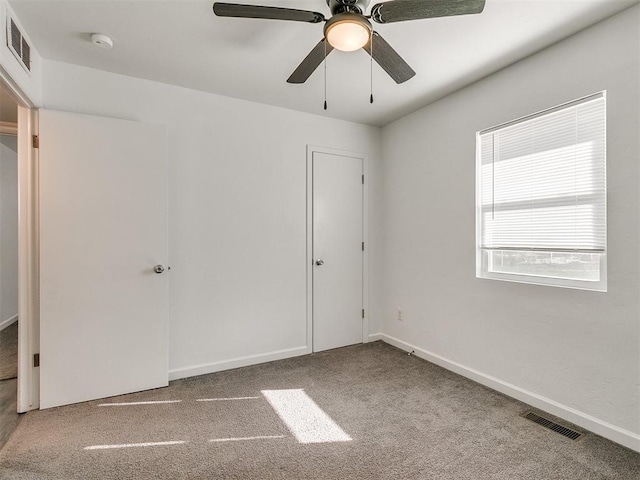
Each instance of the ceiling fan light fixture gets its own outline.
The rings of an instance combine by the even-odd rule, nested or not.
[[[325,37],[331,46],[339,50],[348,52],[357,50],[365,46],[368,42],[370,38],[372,30],[371,24],[366,18],[361,15],[350,13],[344,13],[335,15],[326,23],[324,31]]]

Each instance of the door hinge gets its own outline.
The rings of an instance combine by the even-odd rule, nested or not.
[[[362,175],[362,183],[364,186],[364,175]]]
[[[362,242],[362,251],[366,250],[365,249],[365,242]]]
[[[37,135],[32,135],[32,144],[33,148],[39,148],[39,136]]]
[[[362,309],[362,318],[365,318],[365,309]]]
[[[39,367],[40,365],[40,355],[41,354],[37,353],[33,355],[33,367]]]

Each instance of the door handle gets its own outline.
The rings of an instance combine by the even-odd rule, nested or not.
[[[325,263],[324,262],[322,259],[318,259],[315,261],[315,265],[317,266],[321,266]]]
[[[156,274],[161,274],[165,271],[165,267],[164,266],[159,264],[160,265],[156,265],[153,269]]]

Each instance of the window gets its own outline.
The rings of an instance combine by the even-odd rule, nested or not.
[[[495,127],[477,133],[477,277],[602,291],[606,291],[606,92],[596,94]]]

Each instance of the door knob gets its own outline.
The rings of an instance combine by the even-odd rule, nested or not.
[[[156,265],[153,269],[156,274],[161,274],[165,271],[165,267],[164,266],[159,264],[160,265]]]
[[[318,259],[315,261],[315,265],[317,266],[321,266],[325,263],[324,262],[322,259]]]

